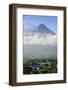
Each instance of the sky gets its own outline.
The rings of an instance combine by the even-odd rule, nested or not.
[[[43,24],[49,28],[51,31],[56,33],[57,29],[57,17],[55,16],[24,16],[24,27],[27,29],[24,29],[24,33],[25,31],[24,36],[24,56],[27,57],[33,57],[38,58],[38,57],[42,58],[46,58],[51,56],[55,56],[56,58],[57,52],[57,34],[53,35],[49,33],[48,34],[44,33],[34,32],[30,31],[33,29],[33,27],[35,31],[35,26],[37,26],[41,24]],[[30,29],[31,27],[31,30]],[[26,33],[28,34],[25,34]]]
[[[50,30],[56,33],[57,31],[57,16],[41,16],[29,15],[24,15],[24,23],[25,25],[29,24],[27,25],[37,26],[41,24],[43,24],[47,26]]]

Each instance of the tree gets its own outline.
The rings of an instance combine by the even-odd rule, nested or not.
[[[39,74],[39,70],[38,72],[36,68],[33,68],[32,70],[32,74]]]
[[[26,66],[24,66],[23,69],[23,73],[26,74],[31,74],[32,70],[32,67]]]
[[[45,64],[42,66],[41,73],[49,73],[49,67],[50,69],[49,65]]]

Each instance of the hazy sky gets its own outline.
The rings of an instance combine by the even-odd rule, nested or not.
[[[24,16],[24,32],[28,34],[25,35],[24,33],[24,56],[27,57],[31,57],[42,58],[46,58],[52,56],[56,56],[57,54],[57,35],[55,34],[56,35],[52,35],[48,33],[49,34],[43,33],[39,33],[39,31],[37,32],[33,32],[30,30],[35,29],[33,30],[37,29],[34,27],[38,27],[38,25],[43,24],[49,28],[51,31],[56,33],[57,29],[57,17],[55,16]]]
[[[39,16],[27,15],[22,16],[24,17],[24,24],[26,25],[27,24],[35,26],[42,24],[44,24],[51,30],[56,33],[57,31],[57,16]]]

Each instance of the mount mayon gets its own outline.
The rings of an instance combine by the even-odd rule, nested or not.
[[[43,24],[41,24],[35,27],[31,27],[29,26],[29,28],[26,29],[24,26],[24,34],[26,35],[24,36],[25,38],[29,38],[29,39],[27,39],[27,43],[29,41],[31,44],[24,44],[24,56],[26,58],[26,57],[32,57],[32,58],[47,58],[50,57],[51,58],[57,57],[57,47],[56,44],[55,45],[51,45],[52,43],[49,44],[48,42],[49,42],[50,39],[48,39],[48,41],[46,42],[46,44],[48,43],[48,45],[42,45],[41,43],[44,43],[44,41],[46,41],[47,38],[51,38],[51,36],[53,36],[57,34],[53,32],[52,30],[50,30],[46,25]],[[34,42],[40,42],[40,44],[34,44]],[[38,36],[36,41],[36,37],[33,36],[36,35]],[[33,38],[34,42],[32,40],[29,40]],[[43,41],[38,41],[38,40],[42,40],[43,39]],[[48,34],[49,36],[47,37]],[[53,39],[55,40],[54,38],[52,38]],[[27,37],[30,36],[30,37]],[[30,37],[32,37],[30,38]],[[43,37],[43,38],[42,37]],[[35,38],[35,39],[34,39]],[[53,41],[53,40],[52,40]],[[25,41],[24,41],[25,42]],[[50,41],[51,42],[51,41]],[[32,43],[33,43],[33,44]],[[53,43],[54,44],[54,43]]]
[[[42,33],[46,34],[55,35],[56,33],[49,29],[46,25],[42,24],[39,24],[39,25],[35,27],[30,25],[30,27],[29,25],[27,29],[25,25],[24,28],[24,32],[29,34],[30,33],[37,33],[41,34]]]
[[[49,29],[46,25],[42,24],[41,24],[37,27],[37,31],[35,32],[44,33],[45,33],[54,35],[55,33]]]

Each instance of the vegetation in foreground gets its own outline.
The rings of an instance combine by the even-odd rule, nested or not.
[[[53,73],[57,73],[57,59],[36,59],[24,58],[23,65],[23,74],[27,75],[30,74],[44,74]]]

